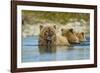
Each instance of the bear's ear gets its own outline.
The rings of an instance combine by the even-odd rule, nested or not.
[[[68,30],[73,33],[75,31],[72,29],[72,28]]]
[[[64,31],[63,27],[61,30],[62,31]]]
[[[56,25],[52,26],[56,29]]]
[[[40,31],[43,27],[43,25],[40,25]]]
[[[81,33],[84,37],[84,32],[82,32]]]

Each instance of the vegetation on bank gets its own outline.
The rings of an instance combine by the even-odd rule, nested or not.
[[[64,25],[69,22],[70,22],[70,19],[76,19],[74,20],[79,21],[83,20],[88,23],[90,18],[90,15],[87,13],[73,13],[69,12],[71,13],[67,12],[55,12],[41,11],[36,11],[22,10],[23,24],[32,24],[45,23],[45,22],[50,23],[60,24]]]

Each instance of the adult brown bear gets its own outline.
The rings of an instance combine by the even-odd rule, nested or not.
[[[79,39],[76,34],[76,32],[74,32],[74,30],[72,28],[68,29],[63,28],[61,29],[62,33],[62,36],[65,36],[68,40],[68,42],[72,44],[73,43],[80,43]]]
[[[40,25],[40,29],[39,40],[39,45],[41,49],[41,45],[43,48],[51,48],[56,45],[56,26],[54,25]]]
[[[80,42],[86,41],[85,34],[84,32],[80,32],[76,33],[77,36],[78,37]]]
[[[57,30],[56,25],[40,25],[40,29],[39,40],[39,47],[42,48],[40,47],[45,48],[52,48],[56,46],[60,46],[64,45],[65,46],[69,46],[70,45],[68,41],[65,37],[60,34],[58,34],[60,33],[55,30]]]

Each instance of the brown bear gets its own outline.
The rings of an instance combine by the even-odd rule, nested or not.
[[[73,43],[80,43],[79,38],[77,37],[75,32],[72,28],[68,29],[63,28],[61,29],[62,33],[62,36],[65,36],[68,40],[68,42],[72,44]]]
[[[78,37],[80,42],[85,41],[86,41],[85,34],[84,32],[79,32],[75,34],[78,36],[76,37]]]
[[[40,29],[39,40],[39,46],[44,46],[44,48],[51,48],[56,45],[56,26],[54,25],[40,25]]]
[[[56,44],[56,45],[61,46],[70,46],[70,45],[66,37],[62,36],[61,34],[57,34],[57,35],[56,39],[57,37]]]
[[[55,30],[57,30],[56,25],[40,25],[40,29],[39,40],[39,46],[45,46],[42,48],[51,48],[58,45],[59,46],[65,45],[68,46],[70,45],[68,41],[65,37],[60,34],[57,33],[60,33]]]

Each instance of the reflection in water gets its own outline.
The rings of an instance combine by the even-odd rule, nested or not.
[[[45,46],[38,46],[35,44],[38,44],[38,41],[35,39],[38,39],[38,37],[28,37],[23,39],[22,48],[22,62],[32,62],[47,61],[55,61],[70,60],[80,60],[89,59],[90,57],[90,45],[89,47],[90,43],[89,39],[86,39],[88,40],[80,44],[74,44],[68,47],[66,46],[53,46],[49,48],[48,48]],[[35,45],[33,45],[34,43]]]
[[[48,48],[45,46],[39,46],[38,50],[39,49],[40,56],[39,54],[39,60],[42,61],[51,61],[56,60],[56,53],[55,55],[56,51],[56,46],[53,46]]]
[[[55,53],[56,51],[56,46],[49,46],[51,47],[43,46],[39,46],[39,50],[40,54],[49,53]]]

